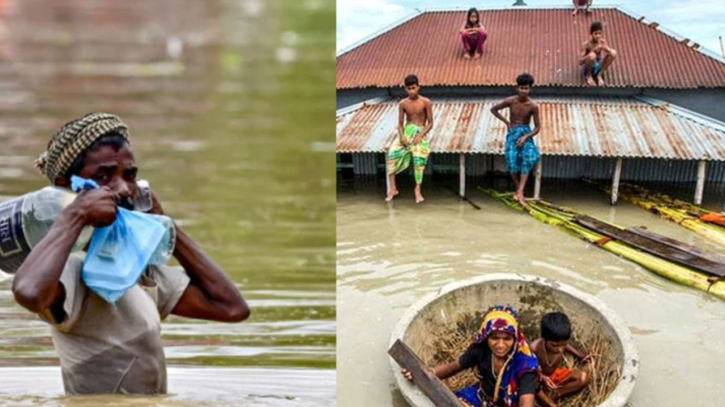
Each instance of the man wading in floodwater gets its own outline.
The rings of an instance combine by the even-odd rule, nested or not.
[[[161,321],[171,313],[186,317],[238,323],[249,316],[250,310],[238,289],[213,260],[203,251],[176,225],[177,239],[173,254],[186,273],[177,268],[148,266],[138,283],[125,293],[112,305],[87,288],[80,275],[85,256],[69,252],[85,226],[104,227],[115,222],[118,205],[131,210],[137,192],[136,177],[137,171],[126,127],[116,115],[93,113],[64,125],[50,140],[47,150],[37,162],[39,169],[56,186],[69,187],[71,175],[94,180],[101,188],[81,192],[73,202],[61,212],[45,237],[30,253],[17,272],[13,284],[13,292],[17,302],[51,325],[53,342],[60,358],[64,386],[67,394],[119,393],[124,394],[159,394],[167,391],[165,358],[160,337]],[[154,196],[151,213],[163,214],[162,207]]]

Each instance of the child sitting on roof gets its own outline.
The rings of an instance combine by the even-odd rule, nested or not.
[[[572,334],[570,321],[566,315],[560,312],[552,312],[544,315],[541,320],[541,338],[535,340],[531,343],[531,347],[538,359],[541,370],[542,385],[536,396],[546,407],[557,407],[556,400],[566,396],[574,394],[582,390],[589,383],[589,378],[586,372],[562,367],[564,360],[564,354],[568,352],[585,363],[590,360],[591,356],[582,354],[568,343]]]
[[[581,10],[585,10],[586,15],[592,12],[588,9],[591,7],[593,0],[573,0],[573,4],[575,8],[572,14],[574,17]]]
[[[600,22],[593,22],[590,27],[591,38],[582,44],[583,55],[579,58],[579,64],[583,66],[583,72],[586,78],[587,84],[591,86],[599,85],[600,86],[604,85],[602,75],[610,66],[617,56],[617,52],[609,46],[607,42],[603,37],[603,24]]]
[[[464,49],[464,59],[470,59],[472,55],[475,60],[482,56],[484,43],[487,37],[487,33],[483,25],[480,21],[479,13],[475,7],[468,10],[466,20],[460,31]]]

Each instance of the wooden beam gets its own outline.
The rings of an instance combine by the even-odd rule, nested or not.
[[[459,159],[459,194],[462,198],[465,197],[465,184],[466,180],[465,161],[465,154],[461,153]]]
[[[645,252],[666,260],[679,264],[717,276],[725,277],[725,263],[714,261],[714,257],[710,255],[702,255],[692,250],[688,250],[681,244],[676,245],[663,243],[657,234],[655,240],[649,237],[654,234],[650,232],[649,235],[641,233],[635,233],[630,230],[621,229],[615,226],[584,215],[575,218],[575,222],[580,225]]]
[[[534,195],[534,199],[539,201],[540,197],[541,182],[542,170],[542,165],[543,157],[541,157],[538,162],[535,168],[535,178]]]
[[[408,370],[412,374],[413,382],[433,403],[436,407],[460,407],[460,403],[454,394],[415,354],[412,350],[398,338],[388,352],[388,353],[400,366]]]
[[[617,158],[613,178],[611,192],[611,205],[616,205],[618,198],[618,192],[621,174],[622,162],[622,158]]]
[[[704,185],[706,172],[706,161],[702,160],[704,161],[699,161],[698,166],[697,177],[697,181],[695,193],[694,203],[696,206],[700,206],[702,202],[702,198],[704,189]]]

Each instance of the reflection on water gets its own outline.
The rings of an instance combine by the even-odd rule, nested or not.
[[[93,110],[117,113],[129,126],[141,177],[149,180],[167,212],[216,259],[244,293],[253,308],[252,318],[243,324],[231,325],[170,317],[162,329],[169,366],[279,367],[283,373],[299,367],[294,387],[313,388],[319,374],[334,382],[335,353],[334,228],[334,159],[329,150],[329,117],[334,108],[334,0],[283,1],[237,0],[82,1],[0,0],[0,201],[46,185],[32,165],[59,124]],[[11,280],[0,281],[0,366],[58,366],[47,327],[15,304],[10,292]],[[181,387],[173,380],[195,375],[193,368],[186,376],[171,375],[168,386],[184,400],[188,383],[199,395],[228,383],[212,376],[231,377],[236,371],[204,370],[212,375],[194,387],[189,379]],[[325,403],[306,402],[307,393],[294,393],[285,404],[254,399],[261,405],[333,404],[333,392],[319,393]],[[252,393],[247,387],[234,385],[233,392],[243,398]],[[23,405],[57,403],[28,396]],[[17,376],[14,383],[21,383],[33,375]],[[257,375],[243,371],[252,384]]]
[[[411,185],[404,184],[398,199],[391,205],[384,203],[384,181],[375,183],[339,184],[337,196],[337,262],[338,284],[338,340],[338,403],[347,406],[407,406],[394,384],[386,351],[392,329],[403,311],[419,298],[450,282],[488,273],[520,273],[543,276],[571,285],[598,297],[619,314],[631,328],[641,357],[640,376],[631,401],[631,407],[664,406],[707,406],[723,392],[725,373],[720,362],[725,356],[725,303],[706,294],[668,281],[634,264],[511,209],[471,187],[481,183],[472,179],[468,181],[470,198],[483,209],[478,211],[466,202],[461,202],[441,183],[424,187],[425,204],[414,204]],[[545,199],[624,226],[645,225],[651,230],[723,254],[725,250],[689,231],[625,202],[611,208],[606,195],[578,184],[545,181],[541,190]],[[722,186],[708,186],[707,202],[719,208],[723,204]]]
[[[324,405],[335,405],[329,401],[334,398],[335,384],[334,372],[330,370],[288,369],[270,369],[258,368],[250,369],[228,368],[186,368],[172,367],[168,369],[169,381],[169,394],[155,397],[131,397],[115,395],[83,396],[62,396],[63,392],[59,368],[0,368],[0,378],[3,384],[0,394],[7,395],[3,400],[7,405],[59,407],[96,407],[102,405],[108,407],[132,407],[136,406],[153,407],[238,406],[242,405],[310,407]],[[32,381],[32,387],[27,386]]]

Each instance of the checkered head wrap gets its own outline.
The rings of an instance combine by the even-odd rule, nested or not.
[[[54,134],[48,144],[47,149],[35,162],[36,166],[42,174],[53,183],[58,176],[66,176],[73,162],[97,139],[111,132],[117,133],[125,138],[130,145],[128,128],[117,116],[106,113],[90,113],[78,119],[66,123]]]

